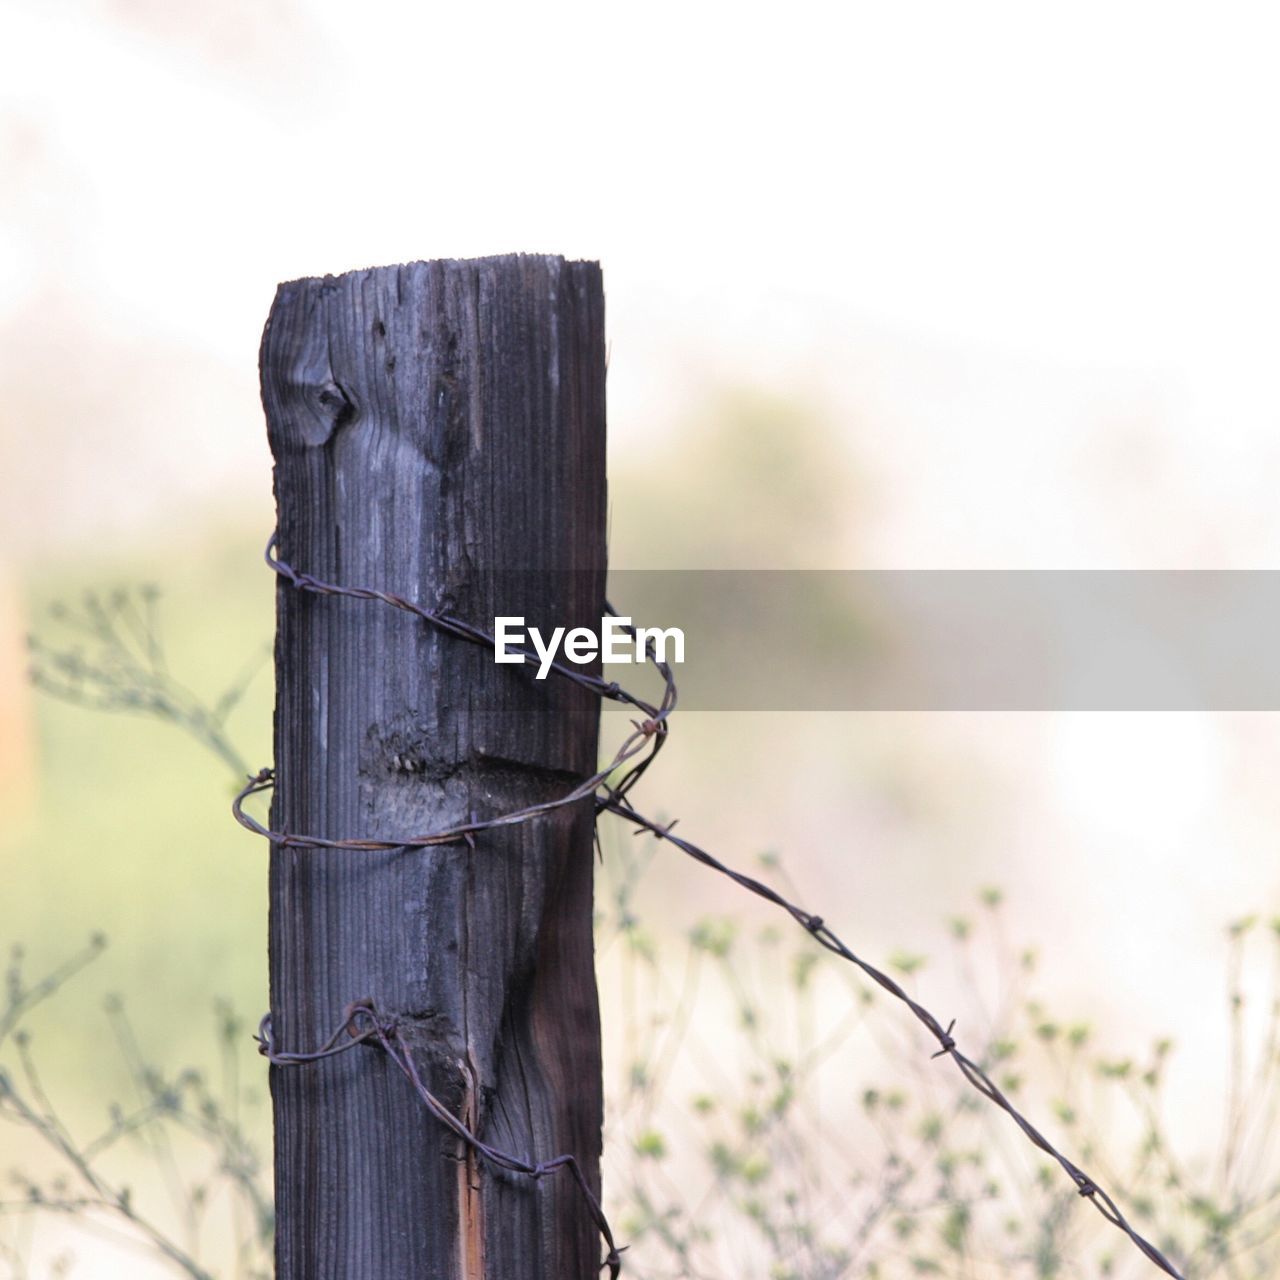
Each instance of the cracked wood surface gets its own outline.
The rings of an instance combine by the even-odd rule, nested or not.
[[[281,285],[262,340],[261,371],[284,559],[324,579],[399,591],[488,626],[499,612],[545,624],[598,626],[604,592],[605,537],[603,292],[597,264],[515,256],[387,267]],[[572,1152],[598,1189],[601,1111],[600,1046],[592,944],[592,810],[589,802],[455,846],[378,853],[274,848],[270,868],[270,999],[277,1040],[290,1051],[319,1045],[358,997],[399,1015],[433,1092],[490,1143],[535,1159]],[[596,767],[598,709],[594,696],[563,681],[533,682],[526,672],[375,603],[312,596],[278,585],[275,829],[372,838],[492,816],[554,797]],[[422,1108],[396,1067],[372,1048],[271,1075],[276,1137],[277,1273],[280,1280],[585,1280],[598,1274],[600,1240],[571,1181],[499,1174],[468,1158]]]

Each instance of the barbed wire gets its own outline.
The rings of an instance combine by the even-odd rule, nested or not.
[[[673,833],[675,821],[664,824],[637,811],[628,795],[663,746],[677,699],[676,683],[669,664],[659,661],[650,638],[644,652],[665,682],[662,697],[655,705],[597,676],[552,661],[553,673],[605,699],[631,705],[646,717],[635,722],[608,765],[556,799],[499,816],[400,839],[327,838],[272,831],[243,811],[246,799],[273,786],[275,773],[269,767],[250,777],[231,805],[237,822],[280,847],[344,849],[359,852],[465,843],[475,850],[474,836],[481,831],[530,821],[563,807],[593,798],[596,814],[607,812],[669,844],[754,895],[785,911],[822,947],[852,965],[908,1008],[940,1046],[933,1058],[949,1057],[970,1086],[1009,1116],[1032,1145],[1056,1162],[1084,1197],[1156,1267],[1175,1280],[1188,1280],[1163,1253],[1132,1226],[1113,1197],[1091,1175],[1057,1149],[1016,1106],[981,1065],[958,1049],[954,1019],[946,1025],[891,976],[855,953],[819,915],[810,912],[767,884],[724,863],[697,844]],[[621,1268],[620,1253],[602,1210],[573,1155],[540,1162],[524,1161],[488,1146],[424,1088],[408,1046],[396,1034],[396,1019],[383,1019],[368,1000],[349,1005],[344,1022],[323,1046],[311,1052],[282,1052],[273,1045],[269,1013],[263,1020],[259,1038],[261,1051],[277,1066],[314,1062],[368,1041],[378,1043],[401,1068],[431,1112],[470,1148],[488,1161],[538,1177],[559,1168],[569,1168],[586,1198],[591,1214],[609,1250],[602,1264],[616,1280]],[[409,613],[442,632],[488,648],[496,645],[495,635],[446,613],[419,605],[400,595],[372,588],[329,583],[297,570],[278,557],[274,533],[264,555],[269,568],[296,589],[316,594],[380,602]],[[528,651],[508,646],[506,653],[522,655],[526,664],[541,661]]]
[[[608,1268],[611,1280],[619,1280],[622,1248],[618,1247],[599,1201],[574,1155],[566,1154],[541,1162],[522,1160],[484,1142],[431,1092],[422,1079],[409,1044],[400,1034],[396,1017],[382,1017],[371,999],[354,1001],[345,1009],[343,1022],[322,1046],[312,1052],[286,1052],[276,1048],[270,1013],[262,1018],[256,1038],[261,1052],[276,1067],[303,1065],[329,1058],[370,1042],[380,1047],[402,1071],[430,1113],[467,1147],[487,1162],[537,1181],[562,1169],[568,1170],[583,1197],[592,1219],[608,1247],[601,1269]]]

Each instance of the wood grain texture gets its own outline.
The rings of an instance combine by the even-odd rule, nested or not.
[[[394,590],[489,627],[496,612],[597,627],[605,588],[604,298],[598,265],[549,257],[513,256],[386,267],[281,285],[262,339],[261,370],[284,560],[325,580]],[[433,1091],[492,1144],[537,1160],[572,1152],[597,1187],[602,1113],[599,1022],[592,947],[592,812],[589,802],[455,846],[382,853],[273,849],[270,878],[271,1005],[277,1042],[288,1051],[319,1046],[360,996],[399,1016]],[[411,616],[375,603],[321,597],[278,587],[275,829],[334,837],[392,837],[489,817],[554,797],[596,767],[598,708],[590,693],[493,661],[491,652],[436,633]],[[600,1242],[571,1181],[563,1174],[539,1182],[477,1166],[429,1116],[393,1064],[371,1046],[313,1065],[273,1070],[279,1280],[585,1280],[598,1274]]]

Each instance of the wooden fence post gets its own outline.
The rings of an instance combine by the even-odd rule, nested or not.
[[[550,256],[415,263],[281,285],[262,337],[262,391],[275,467],[279,553],[298,570],[329,581],[394,591],[490,629],[496,613],[526,614],[531,623],[599,627],[606,569],[603,296],[599,265]],[[273,847],[270,870],[270,969],[273,1034],[282,1051],[313,1050],[335,1030],[349,1002],[367,997],[399,1022],[432,1091],[491,1144],[536,1160],[571,1152],[598,1190],[602,1089],[592,933],[593,808],[587,800],[526,824],[484,832],[467,844],[379,853]],[[562,680],[533,681],[527,671],[378,603],[304,593],[281,581],[277,602],[274,828],[335,838],[416,835],[555,798],[596,767],[598,708],[593,695]],[[585,1280],[598,1274],[601,1243],[582,1198],[567,1175],[533,1180],[482,1166],[426,1111],[393,1061],[372,1045],[333,1058],[271,1073],[275,1134],[278,1280]]]

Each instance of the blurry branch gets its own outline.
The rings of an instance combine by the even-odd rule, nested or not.
[[[5,979],[6,1002],[0,1017],[0,1049],[21,1020],[36,1006],[53,995],[78,972],[94,960],[106,946],[105,935],[94,934],[86,947],[65,961],[40,980],[29,986],[24,981],[22,970],[23,953],[19,947],[13,948]]]
[[[135,589],[120,589],[106,596],[88,591],[77,610],[61,602],[50,607],[50,615],[65,634],[60,643],[33,636],[28,640],[33,659],[31,678],[36,687],[65,702],[95,710],[140,713],[180,727],[215,754],[240,778],[248,775],[249,767],[226,733],[226,722],[270,654],[266,647],[247,664],[230,686],[208,703],[172,675],[159,626],[158,589],[148,585]]]
[[[609,1101],[608,1187],[631,1247],[627,1271],[639,1280],[866,1280],[911,1275],[987,1280],[1085,1275],[1146,1280],[1145,1260],[1119,1255],[1093,1224],[1073,1213],[1046,1163],[1027,1156],[1000,1123],[953,1082],[939,1077],[893,1021],[877,1016],[877,996],[808,947],[791,951],[773,928],[740,947],[746,920],[711,917],[693,923],[684,950],[647,932],[637,904],[648,853],[631,840],[611,847],[598,927],[603,993],[616,986],[626,1032],[626,1056]],[[1280,1274],[1280,1177],[1275,1150],[1280,1099],[1280,921],[1272,922],[1272,1003],[1262,1024],[1245,1023],[1244,947],[1261,931],[1252,920],[1232,925],[1228,936],[1229,1104],[1220,1144],[1185,1160],[1170,1143],[1164,1091],[1174,1043],[1161,1039],[1137,1060],[1101,1053],[1087,1024],[1055,1019],[1033,995],[1035,953],[1013,945],[1000,893],[985,890],[976,917],[949,921],[955,964],[976,998],[961,1018],[984,1047],[981,1064],[1014,1096],[1036,1083],[1062,1131],[1134,1198],[1136,1217],[1151,1225],[1158,1193],[1171,1229],[1160,1246],[1190,1259],[1196,1280],[1236,1280]],[[903,952],[894,963],[904,982],[926,966],[925,958]],[[876,1073],[905,1060],[915,1066],[881,1088]],[[983,1005],[980,974],[991,974],[1001,998]],[[770,854],[761,860],[779,878],[784,870]],[[850,1012],[833,1023],[830,1010],[843,1006]]]
[[[608,1112],[614,1168],[607,1185],[632,1243],[626,1270],[638,1280],[866,1280],[911,1274],[981,1280],[1085,1274],[1143,1280],[1145,1263],[1117,1256],[1069,1208],[1045,1164],[1034,1179],[999,1116],[978,1108],[956,1082],[939,1078],[896,1022],[875,1016],[875,994],[812,948],[788,952],[775,929],[762,930],[758,947],[738,948],[743,918],[698,920],[680,947],[646,928],[639,904],[653,842],[624,840],[602,862],[611,881],[597,920],[597,952],[618,985],[625,1051]],[[962,1019],[986,1045],[980,1063],[1012,1097],[1030,1080],[1050,1083],[1057,1122],[1110,1180],[1136,1193],[1136,1218],[1151,1223],[1157,1189],[1181,1208],[1161,1249],[1190,1258],[1196,1280],[1280,1276],[1280,922],[1272,922],[1272,989],[1258,1047],[1246,1016],[1245,949],[1261,930],[1252,918],[1228,929],[1228,1083],[1221,1141],[1213,1152],[1187,1159],[1169,1141],[1164,1086],[1174,1043],[1158,1040],[1144,1062],[1098,1054],[1088,1025],[1055,1020],[1028,992],[1036,955],[1011,943],[998,890],[985,890],[978,922],[951,920],[954,960],[975,1003]],[[64,1172],[44,1183],[15,1172],[18,1198],[0,1201],[0,1216],[60,1213],[90,1227],[113,1223],[187,1276],[208,1279],[195,1245],[217,1186],[226,1190],[241,1280],[269,1275],[273,1213],[260,1159],[241,1128],[237,1049],[245,1028],[221,1008],[222,1082],[216,1093],[196,1070],[170,1078],[146,1062],[118,1001],[106,1013],[137,1096],[129,1107],[113,1106],[104,1130],[80,1142],[58,1115],[38,1074],[23,1020],[102,951],[99,939],[30,985],[15,950],[0,1011],[0,1048],[17,1052],[18,1076],[0,1071],[0,1115],[37,1135]],[[172,676],[158,625],[155,590],[85,596],[80,609],[53,608],[64,641],[32,640],[35,685],[66,701],[100,710],[140,712],[185,730],[242,778],[248,771],[225,724],[267,656],[257,657],[219,698],[207,703]],[[126,1144],[144,1152],[184,1225],[181,1243],[102,1168]],[[873,1083],[880,1063],[919,1063],[887,1088]],[[904,983],[926,965],[925,957],[901,952],[893,962]],[[191,1181],[193,1150],[213,1155],[213,1173]],[[979,967],[997,976],[998,999],[983,1003]],[[0,1244],[0,1255],[20,1267],[25,1247]],[[786,880],[782,863],[771,854],[761,858],[770,875]]]
[[[38,1137],[61,1171],[43,1182],[14,1169],[10,1178],[21,1194],[0,1202],[0,1216],[55,1213],[121,1242],[142,1243],[192,1280],[212,1280],[198,1260],[196,1242],[217,1190],[225,1191],[236,1248],[236,1275],[244,1278],[269,1277],[274,1214],[259,1155],[241,1127],[238,1049],[247,1039],[247,1029],[225,1004],[219,1006],[222,1083],[219,1097],[198,1070],[186,1070],[171,1079],[144,1058],[119,1000],[106,1002],[106,1016],[136,1096],[132,1106],[111,1105],[107,1126],[86,1140],[76,1138],[53,1104],[37,1067],[29,1032],[21,1024],[34,1007],[53,996],[105,948],[105,939],[96,934],[89,945],[33,984],[25,981],[21,948],[14,948],[0,1014],[0,1052],[10,1046],[17,1056],[18,1072],[0,1070],[0,1116]],[[226,730],[226,722],[270,653],[266,647],[213,702],[204,700],[172,674],[160,626],[157,588],[145,587],[103,595],[86,592],[78,609],[55,603],[49,613],[62,632],[58,639],[30,638],[34,686],[66,702],[94,710],[140,713],[182,729],[242,778],[249,770]],[[124,1145],[142,1152],[184,1226],[185,1243],[157,1225],[158,1213],[144,1212],[131,1188],[114,1181],[102,1166]],[[192,1151],[212,1157],[212,1172],[194,1183],[182,1171],[198,1158]],[[24,1250],[3,1246],[17,1273]]]
[[[104,949],[106,940],[96,935],[88,946],[33,984],[25,980],[21,948],[14,948],[6,975],[6,998],[0,1017],[0,1051],[11,1047],[17,1059],[17,1072],[0,1068],[0,1117],[32,1133],[53,1157],[59,1172],[41,1180],[15,1169],[9,1177],[19,1194],[0,1200],[0,1215],[27,1218],[39,1212],[71,1217],[86,1228],[109,1233],[115,1241],[141,1243],[192,1280],[212,1280],[194,1252],[202,1218],[219,1187],[230,1191],[237,1236],[238,1275],[266,1278],[274,1222],[269,1198],[262,1185],[263,1165],[238,1123],[239,1089],[234,1072],[224,1072],[224,1097],[219,1098],[196,1069],[169,1078],[142,1059],[119,1000],[108,1001],[107,1011],[139,1099],[131,1108],[111,1105],[106,1126],[90,1139],[78,1139],[55,1105],[36,1064],[30,1032],[21,1024],[34,1007],[52,996]],[[180,1244],[141,1208],[131,1188],[113,1179],[103,1166],[116,1147],[129,1142],[141,1147],[170,1188],[185,1218],[190,1244]],[[185,1182],[170,1142],[169,1130],[180,1131],[212,1157],[212,1172],[200,1182]],[[222,1009],[221,1039],[228,1059],[245,1036],[245,1027]],[[5,1246],[16,1273],[23,1253]]]

